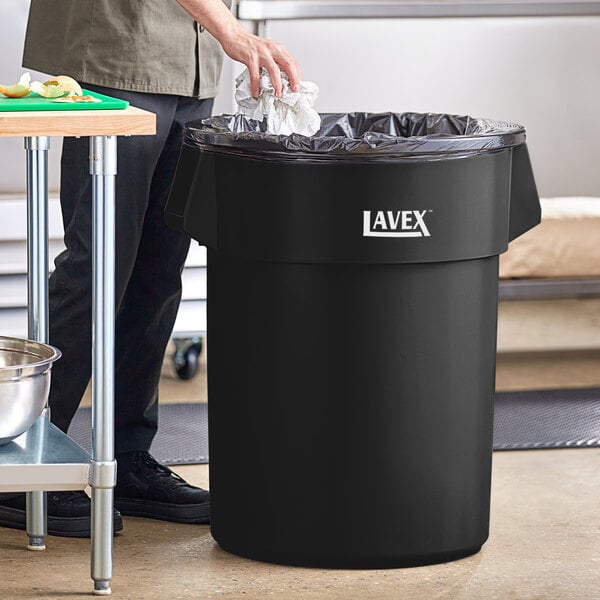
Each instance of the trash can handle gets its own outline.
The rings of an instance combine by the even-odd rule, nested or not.
[[[181,150],[177,169],[187,173],[193,173],[191,184],[184,178],[175,178],[165,209],[165,219],[168,225],[179,231],[185,231],[197,240],[201,240],[202,244],[216,249],[218,233],[215,164],[213,153],[201,152],[199,158],[196,150],[184,145]],[[196,196],[197,190],[201,190],[202,196],[201,202]]]
[[[541,212],[538,193],[528,151],[526,144],[522,144],[513,148],[510,194],[509,242],[513,240],[539,223],[541,219]]]

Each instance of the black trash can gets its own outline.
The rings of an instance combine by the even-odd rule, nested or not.
[[[498,258],[511,240],[540,222],[539,202],[522,126],[467,117],[427,114],[365,114],[323,115],[322,129],[312,138],[264,134],[262,124],[236,116],[217,117],[189,124],[166,214],[167,222],[208,246],[208,360],[211,515],[212,534],[223,549],[251,559],[319,567],[372,568],[409,566],[452,560],[477,552],[488,537],[497,315]]]

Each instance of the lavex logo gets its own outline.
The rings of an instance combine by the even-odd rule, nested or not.
[[[363,211],[363,237],[430,237],[430,233],[427,227],[424,218],[428,211],[402,210],[404,211]]]

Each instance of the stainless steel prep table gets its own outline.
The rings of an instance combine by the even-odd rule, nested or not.
[[[81,490],[90,484],[92,491],[91,570],[95,594],[104,595],[111,593],[113,534],[113,489],[116,477],[114,454],[114,348],[115,178],[117,171],[117,135],[155,135],[155,114],[132,107],[121,110],[94,110],[0,113],[0,137],[24,137],[27,155],[28,287],[28,338],[41,342],[48,343],[48,150],[50,136],[90,136],[90,173],[93,179],[93,292],[92,328],[93,334],[92,363],[92,453],[91,457],[47,419],[48,409],[27,432],[0,449],[0,491],[27,491],[27,531],[30,550],[44,550],[46,530],[45,497],[43,491]]]

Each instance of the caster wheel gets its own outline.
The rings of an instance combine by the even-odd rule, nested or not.
[[[199,359],[202,348],[202,343],[194,343],[178,356],[176,357],[175,366],[176,372],[179,378],[183,380],[188,380],[194,377],[198,371],[199,367]]]

